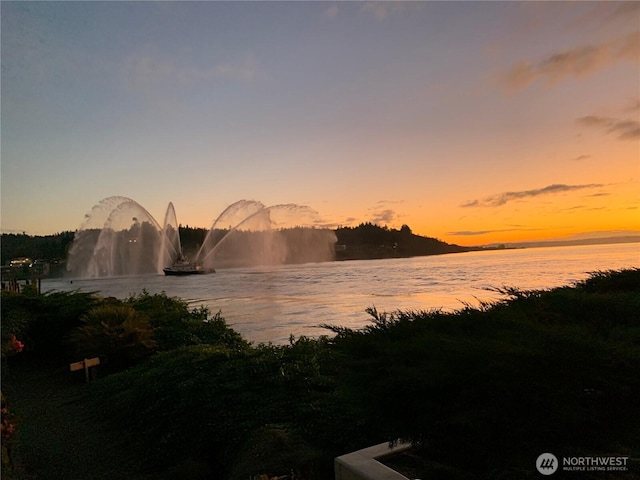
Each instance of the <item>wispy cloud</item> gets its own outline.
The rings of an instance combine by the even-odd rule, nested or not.
[[[404,200],[378,200],[373,207],[368,209],[369,213],[369,221],[376,224],[388,224],[392,227],[402,216],[396,209],[397,205],[404,203]]]
[[[380,2],[366,2],[361,6],[361,11],[372,14],[375,17],[380,21],[381,21],[387,18],[389,14],[389,8],[386,3]]]
[[[574,76],[576,77],[587,76],[604,67],[623,61],[629,61],[638,62],[640,57],[640,32],[636,31],[622,37],[601,44],[580,46],[572,49],[554,53],[543,59],[535,62],[523,61],[515,65],[503,75],[502,80],[509,90],[518,90],[524,88],[538,79],[546,79],[548,83],[554,84],[568,77]]]
[[[222,62],[206,67],[191,65],[180,65],[170,59],[164,59],[150,55],[136,55],[128,58],[124,63],[122,69],[123,75],[136,85],[147,85],[162,82],[169,82],[184,85],[189,85],[204,81],[228,79],[243,81],[252,81],[257,75],[257,67],[254,55],[248,55],[241,59],[234,62]]]
[[[384,210],[380,211],[374,213],[371,218],[371,222],[377,224],[386,224],[391,223],[398,218],[398,214],[393,210],[389,209]]]
[[[489,234],[509,232],[515,232],[513,231],[523,232],[540,231],[540,228],[532,228],[521,225],[516,224],[514,225],[506,225],[511,228],[498,229],[476,230],[469,230],[455,231],[447,232],[447,235],[458,236],[477,236]]]
[[[636,1],[623,1],[621,2],[591,2],[592,8],[572,21],[569,26],[583,30],[586,29],[598,29],[609,23],[614,22],[619,26],[625,26],[629,25],[633,27],[637,26],[638,15],[640,15],[640,3]]]
[[[625,112],[629,112],[633,113],[640,112],[640,99],[633,99],[629,104],[624,110]]]
[[[387,2],[381,1],[368,1],[363,3],[360,10],[375,17],[378,21],[382,21],[391,16],[392,15],[399,15],[414,11],[422,8],[423,6],[422,2],[403,2],[391,1]]]
[[[616,134],[618,139],[623,140],[635,140],[640,138],[640,122],[634,120],[613,118],[594,115],[588,115],[577,119],[576,122],[580,125],[596,128],[603,130],[607,133],[612,133]]]
[[[579,205],[575,206],[562,209],[558,210],[562,212],[573,211],[583,210],[586,211],[599,211],[604,210],[607,208],[602,206],[598,207],[590,207],[583,205]]]
[[[447,235],[456,236],[477,236],[496,233],[500,233],[513,231],[519,229],[497,229],[495,230],[471,230],[455,231],[447,232]]]
[[[338,6],[334,4],[329,7],[324,11],[323,16],[330,19],[336,18],[339,12],[339,8]]]
[[[472,200],[461,205],[461,207],[497,207],[512,201],[547,195],[569,192],[579,190],[598,188],[604,186],[601,184],[572,185],[561,184],[553,184],[542,188],[520,191],[506,192],[490,196],[482,200]]]
[[[572,160],[575,161],[582,161],[591,158],[591,155],[580,155],[578,156],[573,158]]]

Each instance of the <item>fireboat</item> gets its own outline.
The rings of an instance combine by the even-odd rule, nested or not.
[[[170,276],[179,276],[210,273],[215,273],[215,269],[204,269],[201,265],[194,263],[190,262],[184,255],[180,255],[176,261],[170,266],[163,269],[164,274]]]

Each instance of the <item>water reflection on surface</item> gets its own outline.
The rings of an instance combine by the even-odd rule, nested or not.
[[[316,326],[323,324],[333,324],[358,328],[365,325],[371,320],[364,310],[374,306],[380,311],[445,309],[456,310],[465,304],[477,305],[479,301],[499,299],[499,295],[486,289],[492,287],[513,286],[523,289],[541,289],[570,284],[587,277],[589,272],[640,266],[640,244],[632,244],[545,248],[465,253],[400,259],[334,262],[249,269],[219,269],[216,274],[176,277],[153,275],[100,279],[51,279],[43,281],[43,290],[73,290],[94,291],[103,296],[127,297],[145,290],[152,294],[165,291],[167,295],[183,298],[193,306],[206,305],[213,313],[220,311],[229,324],[251,341],[285,343],[291,334],[313,336],[330,333]]]

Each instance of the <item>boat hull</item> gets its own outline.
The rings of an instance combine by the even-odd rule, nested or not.
[[[162,270],[166,276],[182,276],[200,274],[204,274],[206,271],[199,269],[180,269],[166,268]]]

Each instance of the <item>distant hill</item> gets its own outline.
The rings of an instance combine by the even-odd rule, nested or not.
[[[479,247],[465,247],[453,244],[449,244],[434,238],[415,235],[407,225],[403,225],[400,230],[383,227],[369,223],[363,223],[356,227],[344,227],[336,229],[337,242],[336,247],[336,260],[373,259],[404,257],[457,253],[482,249]]]
[[[25,234],[1,234],[1,265],[5,265],[9,264],[10,260],[21,257],[30,257],[32,260],[41,259],[51,263],[65,260],[67,256],[69,247],[73,240],[75,233],[67,231],[51,235],[43,236],[33,236]]]
[[[582,235],[566,239],[498,244],[473,247],[450,244],[434,238],[415,235],[407,225],[403,225],[399,230],[368,223],[363,223],[355,227],[342,227],[335,230],[336,237],[335,260],[342,260],[395,258],[509,248],[524,248],[622,243],[640,243],[640,233],[631,232],[627,235],[609,236],[599,236],[581,239]],[[19,257],[29,257],[33,259],[42,259],[53,264],[62,266],[66,260],[67,254],[74,237],[74,232],[64,232],[53,235],[43,236],[32,236],[24,234],[2,234],[1,265],[7,265],[11,259]],[[180,226],[181,245],[185,251],[197,251],[208,231],[207,229],[184,227]]]
[[[503,244],[506,248],[534,248],[541,247],[564,246],[596,245],[603,244],[637,243],[640,242],[640,234],[636,235],[631,235],[604,237],[580,238],[575,238],[564,240],[549,240],[526,242],[507,243]],[[495,245],[490,246],[495,247]]]
[[[336,260],[391,258],[454,253],[487,249],[479,247],[465,247],[446,243],[434,238],[415,235],[408,226],[404,225],[398,230],[367,223],[363,223],[356,227],[343,227],[335,230],[337,240],[335,252]],[[2,250],[1,265],[7,265],[13,258],[24,257],[43,260],[63,268],[67,258],[68,252],[76,233],[68,231],[53,235],[43,236],[33,236],[25,234],[1,234]],[[195,254],[206,237],[208,229],[179,226],[182,249],[189,254]],[[221,231],[222,236],[227,231]]]

